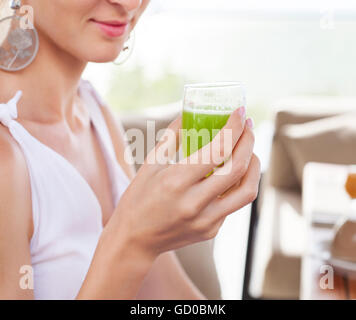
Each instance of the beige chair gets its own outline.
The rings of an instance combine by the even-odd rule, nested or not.
[[[186,272],[196,285],[207,298],[216,300],[221,299],[220,285],[218,280],[217,273],[213,257],[213,241],[207,241],[205,242],[196,244],[177,250],[177,256],[184,268]],[[175,110],[171,112],[160,112],[160,117],[154,118],[143,115],[125,116],[120,117],[120,118],[126,131],[130,129],[139,129],[143,132],[145,137],[147,137],[147,120],[154,121],[156,134],[160,130],[165,128],[176,118],[178,114]],[[145,155],[151,150],[147,150],[147,144],[145,141]],[[136,169],[139,169],[140,165],[136,164]]]
[[[356,155],[351,154],[349,150],[356,146],[356,133],[353,128],[356,120],[356,114],[350,113],[354,119],[346,124],[345,118],[350,119],[348,112],[356,108],[356,100],[345,100],[333,98],[319,100],[311,99],[306,100],[286,101],[277,108],[275,119],[275,131],[273,141],[269,168],[261,184],[257,210],[258,214],[258,223],[253,242],[253,250],[251,270],[251,275],[249,281],[249,293],[253,298],[272,299],[299,299],[299,290],[301,259],[305,246],[305,223],[302,210],[301,185],[301,173],[304,165],[309,161],[328,162],[344,164],[356,163]],[[337,115],[347,113],[346,117]],[[330,152],[334,148],[335,152]]]

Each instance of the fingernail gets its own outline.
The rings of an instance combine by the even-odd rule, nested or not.
[[[251,129],[255,128],[254,127],[254,123],[252,119],[250,118],[246,121],[246,125]]]
[[[245,107],[241,107],[238,109],[238,113],[243,119],[244,120],[246,115],[246,111]]]

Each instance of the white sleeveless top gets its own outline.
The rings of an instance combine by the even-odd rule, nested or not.
[[[34,279],[34,293],[35,299],[75,299],[86,275],[103,228],[101,207],[95,193],[85,179],[73,165],[62,156],[36,139],[17,121],[17,104],[23,92],[18,91],[14,98],[5,104],[0,104],[0,122],[8,128],[12,136],[19,144],[24,154],[27,164],[31,184],[34,233],[30,243],[31,257]],[[115,152],[105,120],[98,104],[102,102],[88,81],[81,80],[79,91],[84,103],[89,110],[92,123],[106,161],[112,185],[112,194],[115,207],[129,184],[129,180],[115,158]]]

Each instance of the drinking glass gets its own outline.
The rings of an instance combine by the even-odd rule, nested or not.
[[[183,138],[182,145],[184,157],[188,157],[207,144],[210,143],[215,136],[225,125],[233,111],[241,107],[246,107],[246,93],[245,86],[239,82],[217,82],[219,83],[193,84],[185,86],[184,91],[183,111],[182,120]]]

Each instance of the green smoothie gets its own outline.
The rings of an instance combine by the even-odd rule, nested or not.
[[[219,110],[213,107],[204,107],[191,110],[183,110],[182,122],[183,134],[183,153],[184,157],[188,157],[195,152],[207,144],[210,143],[215,136],[226,124],[232,112],[232,111]]]

